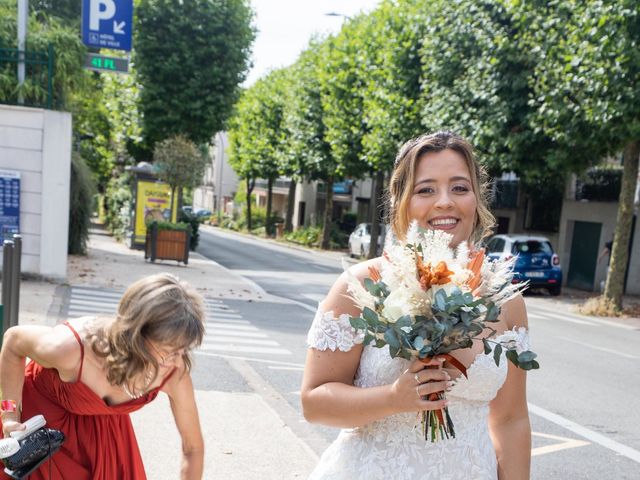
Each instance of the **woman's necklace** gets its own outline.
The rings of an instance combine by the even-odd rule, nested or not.
[[[138,399],[145,395],[153,379],[153,375],[149,370],[145,374],[146,384],[139,393],[135,393],[130,390],[126,383],[122,383],[122,389],[127,396],[133,400]]]

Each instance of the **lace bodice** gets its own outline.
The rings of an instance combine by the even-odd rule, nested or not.
[[[446,396],[450,400],[449,411],[455,426],[456,438],[433,443],[423,439],[419,414],[409,413],[390,416],[362,427],[342,430],[337,439],[325,452],[309,479],[345,479],[470,480],[494,480],[498,477],[495,453],[489,436],[487,421],[489,410],[488,403],[494,398],[506,379],[507,361],[503,352],[499,367],[495,365],[493,354],[479,353],[468,369],[468,378],[460,376]],[[365,388],[393,383],[410,365],[409,361],[399,358],[391,358],[387,347],[364,346],[353,385]],[[336,319],[331,311],[324,313],[319,310],[310,329],[307,339],[308,346],[320,350],[328,349],[346,351],[363,341],[363,334],[357,334],[350,325],[348,315],[341,315]],[[506,332],[494,339],[503,343],[512,342],[519,351],[528,349],[528,334],[523,328]]]

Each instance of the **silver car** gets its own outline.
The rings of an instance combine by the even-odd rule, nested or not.
[[[371,223],[360,223],[350,235],[348,243],[349,245],[349,253],[351,257],[358,257],[356,256],[364,257],[368,255],[371,241]],[[380,233],[378,239],[378,251],[380,252],[384,236],[384,225],[380,224]]]

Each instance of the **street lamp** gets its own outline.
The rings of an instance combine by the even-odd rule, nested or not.
[[[338,17],[342,17],[347,20],[350,20],[351,18],[350,16],[343,14],[335,12],[330,12],[323,14],[326,16]]]

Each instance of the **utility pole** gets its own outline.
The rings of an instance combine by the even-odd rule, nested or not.
[[[224,145],[223,136],[222,132],[217,132],[218,142],[219,140],[218,151],[219,152],[218,159],[219,168],[218,175],[218,184],[216,185],[217,195],[217,200],[216,204],[217,210],[217,215],[218,225],[220,225],[222,218],[221,201],[222,203],[222,185],[223,179],[224,157]]]
[[[25,81],[25,54],[28,16],[28,0],[18,0],[18,13],[17,32],[18,64],[17,68],[18,86],[18,104],[24,104],[24,98],[22,92],[22,87]]]

